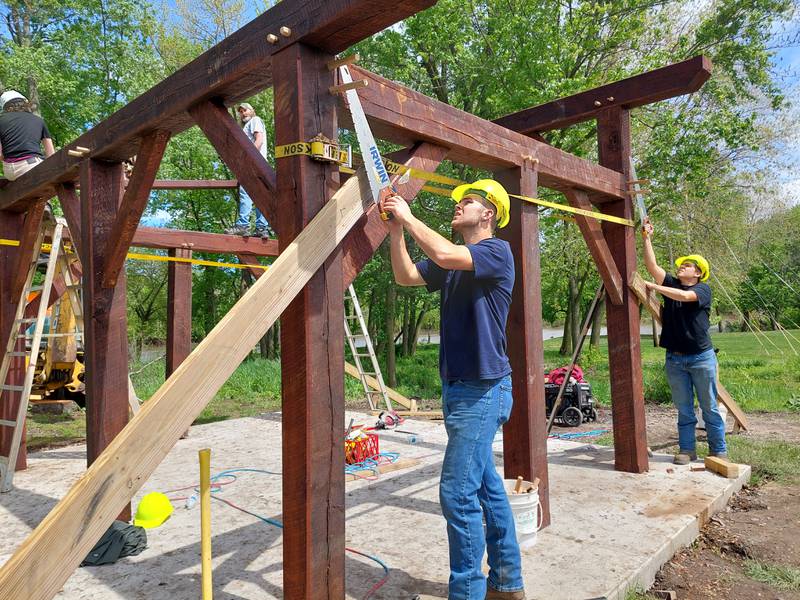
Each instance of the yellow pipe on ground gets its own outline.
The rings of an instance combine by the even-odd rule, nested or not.
[[[211,540],[211,513],[210,509],[211,493],[210,470],[210,460],[211,450],[207,448],[199,450],[200,476],[200,501],[201,523],[201,563],[202,585],[202,600],[212,600],[213,596],[212,581]]]

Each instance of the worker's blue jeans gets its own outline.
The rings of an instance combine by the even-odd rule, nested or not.
[[[488,545],[489,585],[498,591],[517,591],[523,588],[520,553],[516,537],[513,516],[503,482],[495,468],[492,444],[497,429],[508,420],[512,407],[511,378],[507,376],[499,379],[443,382],[442,402],[448,439],[440,481],[440,502],[447,525],[451,573],[449,583],[449,600],[485,600],[487,581],[481,570],[484,552]],[[486,522],[485,532],[482,516]]]
[[[694,452],[696,448],[695,429],[697,422],[694,410],[694,396],[696,391],[698,400],[706,426],[709,449],[712,453],[726,453],[725,424],[718,410],[716,381],[717,361],[713,348],[698,354],[677,354],[667,351],[666,356],[666,374],[672,393],[672,399],[678,411],[678,432],[680,450]]]
[[[250,224],[250,215],[253,208],[253,201],[243,186],[239,186],[239,199],[237,219],[234,226],[249,228]],[[267,229],[269,223],[261,212],[256,206],[255,210],[256,216],[256,231],[262,231]]]

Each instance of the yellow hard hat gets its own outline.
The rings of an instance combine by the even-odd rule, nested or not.
[[[680,257],[675,261],[676,268],[678,268],[685,262],[690,262],[695,264],[700,269],[701,273],[700,281],[704,282],[709,278],[710,272],[710,267],[708,261],[701,255],[694,254]]]
[[[158,492],[153,492],[144,496],[140,502],[137,508],[134,520],[134,525],[148,529],[158,527],[162,524],[169,518],[173,511],[173,507],[169,499],[165,494]]]
[[[451,196],[455,202],[459,202],[470,193],[474,193],[490,201],[496,208],[497,227],[502,228],[507,225],[510,215],[510,203],[508,194],[501,184],[494,180],[490,179],[482,179],[471,183],[461,185],[452,190]]]

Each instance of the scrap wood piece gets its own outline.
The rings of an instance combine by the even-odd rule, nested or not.
[[[645,281],[637,272],[633,272],[629,282],[629,286],[641,303],[651,314],[659,326],[661,326],[661,304],[654,293],[646,287]],[[749,427],[746,415],[727,390],[721,383],[719,379],[719,368],[716,379],[718,400],[728,409],[735,419],[735,429],[749,430]]]
[[[398,416],[405,417],[423,417],[433,419],[443,419],[443,412],[439,410],[422,411],[416,410],[401,410],[399,411],[394,411]],[[369,412],[374,415],[378,415],[384,411],[374,410]]]
[[[416,412],[417,408],[416,400],[410,399],[404,396],[389,386],[384,385],[387,394],[391,400],[407,408],[412,413]],[[346,374],[360,380],[361,376],[356,366],[355,366],[345,360],[345,370]],[[367,384],[374,390],[379,391],[380,387],[379,382],[372,376],[364,374]]]
[[[0,569],[0,600],[49,600],[61,589],[64,583],[214,395],[338,245],[373,202],[366,174],[360,169],[357,177],[350,178],[278,258],[270,270],[254,284],[142,408]]]
[[[729,479],[737,478],[740,474],[742,465],[734,463],[715,457],[707,456],[704,461],[705,467],[710,470]]]
[[[384,474],[390,472],[408,468],[418,465],[422,462],[420,459],[412,458],[402,458],[390,463],[381,464],[376,467],[378,474]],[[351,481],[376,475],[373,469],[365,469],[351,473],[347,473],[345,476],[345,481]]]

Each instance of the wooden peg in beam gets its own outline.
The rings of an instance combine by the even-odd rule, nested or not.
[[[354,54],[336,59],[327,62],[327,67],[329,71],[333,71],[337,69],[343,65],[350,65],[355,63],[360,60],[360,56],[358,53],[354,53]]]
[[[329,92],[334,95],[342,93],[352,89],[356,89],[368,86],[368,80],[362,79],[363,80],[358,80],[348,83],[331,86],[329,88]]]

